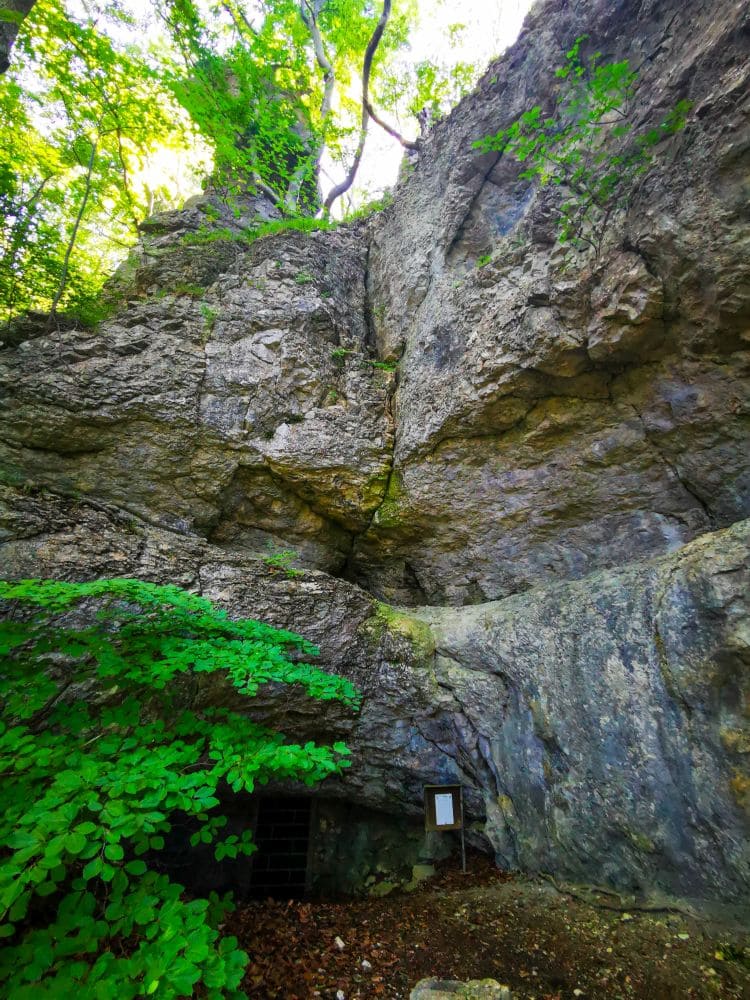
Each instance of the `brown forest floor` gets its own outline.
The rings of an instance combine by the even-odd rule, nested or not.
[[[333,1000],[340,989],[348,1000],[356,998],[406,998],[418,980],[429,977],[465,980],[491,977],[509,985],[518,1000],[585,1000],[718,998],[750,1000],[750,937],[708,926],[672,913],[622,913],[596,907],[562,895],[546,883],[501,873],[486,858],[471,856],[467,876],[449,866],[415,892],[374,899],[333,902],[269,901],[244,904],[227,921],[226,931],[235,934],[252,958],[242,987],[254,1000]],[[345,943],[342,951],[335,944],[337,935]],[[363,959],[372,966],[363,970]]]

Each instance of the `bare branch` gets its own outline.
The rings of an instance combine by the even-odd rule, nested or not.
[[[27,209],[40,197],[47,183],[51,180],[54,175],[51,174],[44,177],[37,187],[32,192],[28,198],[23,201],[18,203],[18,209]]]
[[[369,102],[369,81],[373,59],[379,45],[391,12],[392,0],[384,0],[383,9],[365,52],[362,76],[362,115],[359,140],[352,164],[346,178],[332,189],[326,198],[324,206],[324,216],[329,215],[331,206],[335,200],[347,191],[353,184],[362,156],[364,149],[370,112],[368,108]]]
[[[252,36],[257,37],[257,32],[248,19],[243,9],[230,0],[221,4],[222,8],[228,13],[234,24],[239,34],[242,35],[243,29],[248,31]]]
[[[324,91],[320,112],[324,124],[331,111],[335,87],[335,75],[333,66],[326,51],[317,21],[317,8],[311,5],[309,0],[300,0],[299,11],[303,21],[311,34],[316,61],[323,73]]]
[[[258,192],[264,195],[276,207],[282,210],[284,206],[280,197],[272,188],[263,182],[255,170],[252,175],[252,182]]]
[[[370,117],[374,121],[388,134],[398,141],[404,148],[411,150],[418,150],[420,145],[418,140],[409,140],[402,136],[397,130],[382,119],[375,111],[369,99],[366,103],[367,111]]]

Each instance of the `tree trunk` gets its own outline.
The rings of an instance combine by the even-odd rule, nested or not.
[[[10,61],[10,52],[22,21],[27,16],[36,0],[0,0],[0,74],[5,73],[9,67]]]
[[[331,207],[334,201],[349,190],[353,183],[357,173],[364,149],[370,115],[369,90],[369,80],[373,60],[389,18],[391,12],[392,0],[384,0],[382,12],[365,52],[362,75],[362,112],[359,141],[350,169],[345,179],[328,193],[325,201],[323,213],[325,218],[329,216]]]
[[[83,197],[73,227],[64,258],[62,271],[59,284],[51,306],[48,321],[48,328],[52,328],[56,315],[56,311],[66,286],[71,254],[74,248],[79,228],[85,212],[92,186],[93,171],[97,149],[98,140],[92,143],[91,152],[88,162],[86,179]]]

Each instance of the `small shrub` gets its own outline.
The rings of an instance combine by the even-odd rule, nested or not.
[[[201,226],[200,228],[193,232],[185,234],[181,239],[182,245],[191,246],[200,246],[218,242],[228,242],[237,241],[241,236],[227,227],[221,228],[210,228]]]
[[[492,258],[492,254],[481,255],[477,260],[477,267],[482,268],[491,262]]]
[[[209,202],[206,202],[199,205],[199,211],[211,220],[216,221],[221,218],[221,213],[217,207]]]
[[[378,361],[366,360],[365,363],[374,369],[390,372],[397,370],[398,366],[398,361]]]
[[[197,284],[191,283],[177,283],[171,290],[171,295],[188,297],[196,300],[204,298],[207,289]],[[164,295],[170,294],[170,289],[163,289]]]
[[[307,233],[335,229],[338,224],[334,221],[304,217],[297,217],[288,219],[277,220],[246,228],[241,236],[244,243],[251,244],[260,239],[286,232],[300,232]]]
[[[344,221],[349,223],[370,217],[383,211],[393,203],[394,197],[392,190],[388,189],[380,196],[371,200],[352,212],[346,214]]]
[[[218,314],[216,309],[205,303],[201,303],[200,309],[204,322],[204,330],[207,336],[213,331]]]
[[[273,571],[283,571],[287,578],[295,578],[303,575],[303,571],[296,569],[291,566],[292,561],[298,557],[298,553],[294,550],[276,550],[271,542],[267,542],[267,547],[270,554],[263,559],[264,563]]]
[[[112,300],[107,300],[100,297],[83,297],[71,303],[66,315],[75,320],[81,326],[87,329],[92,329],[108,319],[116,312],[120,303]]]

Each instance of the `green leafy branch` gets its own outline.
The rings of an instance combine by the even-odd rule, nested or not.
[[[598,257],[613,210],[626,207],[637,179],[651,170],[655,163],[655,148],[662,140],[684,128],[691,102],[680,100],[661,122],[641,133],[634,133],[633,108],[638,73],[631,69],[627,60],[605,64],[600,63],[601,53],[596,52],[583,62],[580,49],[588,36],[578,37],[567,54],[567,62],[556,71],[556,77],[564,82],[553,113],[545,117],[540,106],[529,109],[507,128],[478,140],[472,146],[479,151],[510,155],[527,166],[520,175],[523,179],[538,180],[541,185],[559,186],[565,195],[558,206],[557,224],[560,241],[579,250],[591,248]]]
[[[15,999],[75,995],[83,998],[191,996],[197,987],[209,998],[236,997],[247,959],[233,938],[220,939],[218,925],[228,901],[184,899],[182,887],[149,867],[151,854],[164,848],[176,812],[198,820],[197,842],[213,843],[216,859],[250,854],[255,849],[250,831],[218,839],[224,824],[217,792],[221,784],[246,793],[271,779],[292,779],[312,785],[348,765],[346,746],[294,745],[233,710],[195,707],[195,688],[201,674],[220,673],[239,693],[251,697],[262,683],[297,684],[312,697],[358,707],[360,697],[350,683],[298,660],[317,651],[300,636],[250,620],[234,621],[202,597],[171,587],[118,578],[78,584],[40,579],[0,583],[0,798],[0,973]]]

